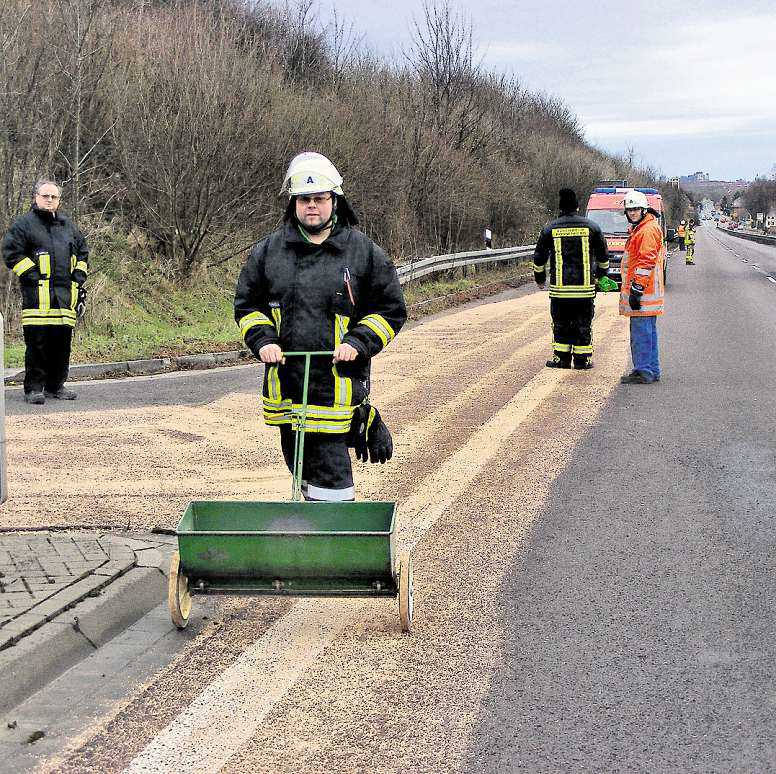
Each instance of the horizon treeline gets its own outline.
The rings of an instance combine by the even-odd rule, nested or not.
[[[156,265],[171,278],[187,281],[203,270],[242,255],[251,244],[278,224],[284,203],[277,194],[289,160],[301,150],[316,150],[330,157],[343,175],[345,192],[361,218],[361,227],[397,261],[481,246],[484,227],[492,228],[497,247],[533,241],[541,225],[556,212],[558,188],[576,188],[581,201],[598,179],[627,178],[631,184],[655,184],[656,173],[588,145],[574,112],[559,99],[526,87],[518,79],[486,70],[478,60],[470,24],[444,1],[424,4],[413,24],[411,40],[397,61],[386,61],[367,50],[353,25],[335,15],[321,21],[311,0],[283,6],[256,0],[4,0],[0,9],[0,223],[3,229],[29,206],[32,186],[38,177],[52,177],[63,186],[63,210],[73,215],[89,238],[96,264],[118,246],[132,259]]]

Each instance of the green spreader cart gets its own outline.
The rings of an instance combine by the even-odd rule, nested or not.
[[[402,631],[411,632],[413,613],[413,567],[409,552],[398,555],[395,541],[396,503],[380,501],[344,502],[304,502],[301,496],[310,358],[316,356],[331,356],[333,352],[288,352],[284,357],[305,357],[303,403],[292,411],[295,440],[292,501],[278,502],[256,501],[194,501],[189,504],[176,528],[178,547],[171,560],[168,584],[168,604],[173,623],[181,629],[187,626],[194,596],[200,594],[267,595],[333,597],[398,597]]]

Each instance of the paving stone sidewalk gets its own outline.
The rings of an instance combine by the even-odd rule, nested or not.
[[[20,532],[16,533],[0,533],[0,651],[10,648],[48,622],[85,599],[101,595],[109,585],[135,567],[163,567],[170,541],[166,536],[145,536],[141,538],[96,533]]]

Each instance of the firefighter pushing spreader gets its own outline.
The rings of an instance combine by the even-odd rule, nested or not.
[[[289,195],[283,226],[255,245],[238,279],[234,315],[247,345],[264,366],[262,399],[265,422],[279,428],[283,456],[292,474],[293,498],[286,502],[200,501],[190,503],[177,526],[178,550],[171,559],[167,598],[173,622],[181,629],[188,623],[193,595],[220,594],[398,598],[402,630],[411,632],[413,611],[413,573],[410,552],[399,552],[396,539],[396,503],[380,501],[356,501],[349,447],[364,461],[385,463],[392,455],[392,436],[369,399],[371,359],[393,340],[406,320],[406,310],[395,268],[380,248],[353,226],[358,222],[342,191],[342,178],[330,160],[317,153],[302,153],[292,160],[281,190]]]

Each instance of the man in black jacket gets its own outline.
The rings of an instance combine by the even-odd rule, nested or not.
[[[406,320],[406,309],[396,270],[381,248],[354,227],[358,221],[342,191],[342,178],[330,160],[317,153],[303,153],[292,159],[281,192],[290,195],[283,226],[256,244],[240,274],[235,295],[235,319],[250,350],[265,366],[263,385],[263,412],[266,423],[280,428],[282,449],[287,466],[292,470],[294,445],[291,410],[302,402],[304,366],[303,358],[284,358],[284,351],[334,351],[334,357],[312,357],[310,371],[302,491],[307,500],[340,501],[355,499],[348,443],[356,446],[357,455],[384,463],[392,454],[391,436],[375,409],[369,405],[370,360],[391,342]]]
[[[85,295],[84,285],[88,267],[88,251],[85,239],[72,220],[58,212],[61,199],[61,189],[54,181],[40,180],[35,185],[32,209],[13,223],[2,242],[5,265],[19,277],[22,293],[22,323],[26,347],[24,389],[26,402],[43,405],[46,396],[70,401],[76,398],[76,392],[63,387],[68,375],[72,335],[77,317],[82,314]]]
[[[562,188],[559,192],[559,205],[560,217],[547,224],[542,231],[535,248],[533,269],[536,282],[543,288],[547,277],[546,264],[550,264],[550,310],[553,323],[553,358],[545,364],[554,368],[571,368],[573,358],[574,367],[580,369],[592,369],[592,325],[597,279],[607,275],[609,266],[608,251],[604,235],[598,225],[578,214],[579,205],[575,191]]]

